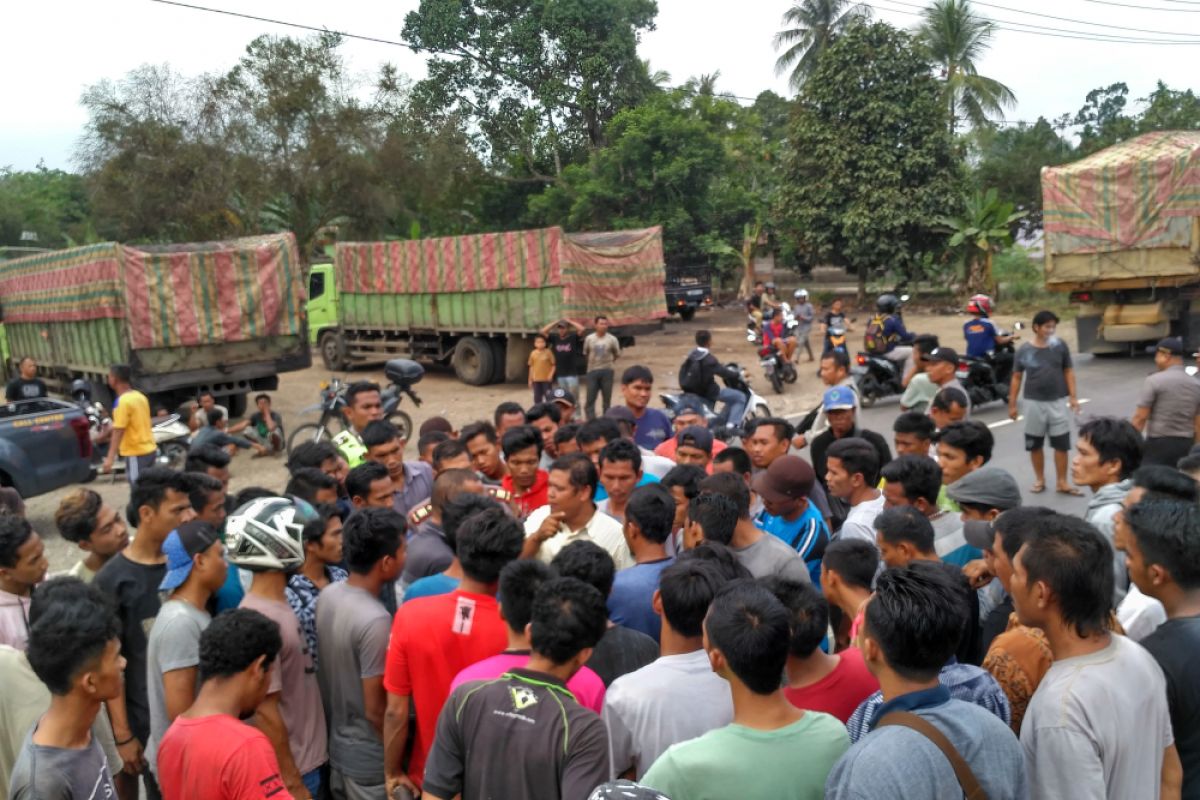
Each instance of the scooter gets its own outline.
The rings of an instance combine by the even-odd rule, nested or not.
[[[851,373],[855,376],[861,402],[864,408],[870,408],[881,398],[901,394],[905,391],[902,382],[903,376],[902,371],[904,364],[888,360],[884,355],[859,352],[851,368]]]
[[[156,465],[181,471],[185,466],[189,447],[188,438],[191,432],[177,413],[152,419],[152,436],[158,448]],[[107,453],[107,442],[112,426],[111,416],[106,414],[102,405],[92,400],[90,383],[77,379],[71,386],[71,396],[88,418],[91,438],[93,442],[93,457],[97,465],[102,463]],[[124,459],[116,459],[112,471],[114,475],[125,471]]]
[[[968,393],[972,406],[976,406],[995,401],[1008,401],[1011,377],[1014,359],[1014,343],[1010,341],[995,348],[988,356],[981,358],[962,356],[955,375]],[[1013,339],[1019,338],[1016,332],[1023,329],[1023,324],[1019,322],[1014,325]],[[1010,335],[1002,330],[1000,335]]]
[[[795,383],[798,377],[795,367],[784,355],[785,354],[772,344],[765,343],[764,337],[760,337],[755,326],[751,323],[747,328],[747,341],[758,344],[758,355],[760,359],[760,366],[776,393],[783,394],[786,383]],[[785,320],[785,337],[787,334],[787,324]]]
[[[716,438],[727,441],[739,435],[748,421],[756,417],[768,418],[772,415],[766,400],[755,391],[750,384],[745,369],[733,362],[725,366],[736,370],[739,377],[735,379],[724,379],[727,387],[743,393],[748,399],[742,417],[737,420],[728,420],[724,426],[717,424],[718,415],[706,400],[693,394],[681,394],[659,393],[660,400],[670,415],[674,416],[684,397],[695,398],[701,401],[706,411],[705,415],[708,425]]]

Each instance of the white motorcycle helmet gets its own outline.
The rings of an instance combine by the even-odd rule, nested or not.
[[[796,290],[793,295],[796,300],[800,302],[804,302],[808,300],[809,294],[807,290],[802,288]]]
[[[304,561],[302,530],[307,523],[318,518],[318,514],[309,503],[297,497],[266,497],[254,500],[240,507],[227,518],[225,539],[228,561],[236,566],[255,572],[270,571],[292,572],[300,568]]]

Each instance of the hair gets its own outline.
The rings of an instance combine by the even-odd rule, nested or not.
[[[950,412],[955,405],[965,408],[969,408],[969,400],[967,395],[961,390],[955,387],[947,387],[938,391],[930,402],[931,407],[940,411],[946,412]]]
[[[130,499],[127,510],[127,517],[131,525],[136,527],[140,520],[140,508],[149,507],[157,511],[165,500],[169,490],[188,495],[191,488],[191,481],[185,474],[163,467],[152,467],[142,472],[130,491]],[[216,450],[228,458],[226,453]],[[189,465],[192,460],[189,455]]]
[[[210,397],[215,401],[216,397],[212,390],[208,389],[205,389],[200,391],[197,395],[197,399],[201,400],[205,397]]]
[[[558,577],[545,582],[537,589],[532,606],[530,641],[532,650],[556,664],[565,664],[584,650],[595,647],[606,631],[608,621],[605,595],[584,581],[570,577]]]
[[[883,467],[880,474],[889,483],[896,483],[903,488],[905,496],[910,502],[919,499],[924,499],[932,505],[936,504],[941,489],[942,479],[942,470],[934,460],[925,456],[906,455],[895,459]]]
[[[745,424],[743,438],[752,437],[760,427],[772,427],[776,440],[790,440],[795,434],[795,427],[785,419],[773,417],[771,418],[754,418]]]
[[[434,448],[431,456],[432,466],[435,471],[440,471],[443,464],[453,459],[463,455],[469,455],[466,445],[463,441],[447,437],[444,441],[439,442]]]
[[[436,415],[426,419],[421,425],[418,430],[419,435],[424,435],[429,433],[438,432],[445,433],[448,435],[453,433],[453,426],[451,422],[443,416]]]
[[[626,369],[623,373],[621,381],[622,385],[628,385],[638,381],[644,381],[653,385],[654,379],[653,374],[648,367],[641,365],[632,365]]]
[[[379,384],[371,381],[357,381],[350,384],[345,390],[344,399],[347,407],[353,408],[356,404],[358,395],[371,392],[376,392],[382,394]]]
[[[1146,490],[1142,500],[1155,499],[1170,499],[1195,503],[1200,497],[1200,491],[1194,479],[1180,471],[1163,465],[1146,465],[1139,468],[1132,473],[1133,486]]]
[[[265,399],[269,404],[273,401],[269,394],[263,393],[258,393],[253,399],[254,404],[257,405],[258,402]]]
[[[499,442],[495,426],[491,423],[484,421],[480,421],[466,425],[460,433],[460,440],[465,444],[479,436],[484,436],[489,443],[496,444]]]
[[[1047,310],[1040,310],[1032,317],[1032,325],[1039,327],[1051,322],[1058,323],[1060,321],[1058,317],[1054,312]]]
[[[286,494],[299,497],[310,503],[315,503],[315,497],[318,491],[332,489],[336,491],[338,485],[336,479],[316,468],[308,467],[298,469],[293,473],[285,489]]]
[[[446,432],[438,430],[433,430],[419,436],[417,444],[417,450],[419,454],[422,454],[428,449],[446,441],[451,440],[451,436]]]
[[[463,572],[468,578],[487,584],[496,582],[504,565],[520,556],[525,537],[522,525],[503,508],[492,508],[478,512],[462,521],[456,533],[456,550]]]
[[[991,461],[994,445],[994,438],[987,426],[977,420],[965,420],[949,424],[936,435],[936,441],[963,451],[968,462],[977,457],[982,457],[983,464]]]
[[[626,521],[637,525],[643,537],[656,544],[664,544],[671,535],[675,513],[675,502],[668,489],[659,484],[649,484],[634,489],[630,496],[626,510]]]
[[[900,506],[884,510],[874,519],[874,527],[886,542],[895,545],[905,542],[911,543],[919,553],[931,553],[934,549],[935,534],[932,525],[925,515],[912,506]]]
[[[225,415],[220,408],[214,407],[205,412],[205,418],[210,426],[215,427],[225,419]]]
[[[60,534],[65,540],[78,543],[88,540],[98,525],[100,512],[104,501],[97,492],[83,487],[72,491],[61,501],[54,515],[55,524]]]
[[[551,565],[560,576],[576,578],[596,588],[606,598],[611,591],[615,576],[615,564],[611,555],[596,543],[586,540],[577,540],[566,545],[552,558]]]
[[[575,423],[560,426],[555,433],[553,440],[556,446],[568,442],[575,441],[581,426]]]
[[[598,472],[588,455],[581,453],[572,453],[556,459],[550,466],[550,471],[561,471],[567,473],[569,485],[576,490],[588,487],[593,497],[599,482]]]
[[[338,453],[331,443],[324,441],[320,442],[304,442],[299,444],[291,450],[287,464],[288,470],[293,473],[300,469],[309,468],[319,468],[327,460],[338,457]]]
[[[312,543],[318,543],[325,534],[329,520],[335,517],[342,520],[343,516],[336,504],[315,504],[316,517],[304,524],[301,534],[302,543],[306,545]]]
[[[898,433],[915,435],[922,440],[932,440],[936,429],[933,421],[928,415],[914,411],[910,411],[900,414],[893,423],[893,432]]]
[[[500,503],[486,495],[464,492],[452,496],[442,507],[442,530],[445,541],[453,552],[457,552],[457,535],[464,521],[481,512],[502,507]],[[461,470],[452,470],[439,476],[439,480],[445,476]],[[435,480],[435,495],[438,490],[438,484]]]
[[[818,589],[810,583],[803,583],[778,575],[769,575],[759,579],[759,583],[772,593],[788,611],[790,632],[789,655],[806,659],[815,652],[827,635],[829,624],[829,605]]]
[[[130,365],[126,364],[112,364],[109,369],[109,373],[120,382],[124,384],[132,384],[132,369]]]
[[[561,411],[557,403],[552,402],[536,403],[525,412],[525,421],[528,425],[539,419],[548,418],[557,425],[561,420]]]
[[[213,494],[224,493],[225,489],[220,480],[206,473],[186,473],[190,483],[189,498],[193,511],[200,512],[210,501]],[[322,477],[327,477],[322,473]]]
[[[765,587],[749,580],[740,580],[724,586],[714,598],[705,622],[709,644],[723,653],[730,670],[756,695],[770,695],[780,688],[789,648],[790,632],[788,614],[781,602]]]
[[[1015,558],[1021,547],[1027,539],[1031,530],[1038,520],[1056,513],[1051,509],[1039,506],[1017,507],[1002,512],[992,523],[992,530],[1000,535],[1001,545],[1005,554],[1011,560]]]
[[[926,681],[935,677],[955,653],[968,620],[968,610],[964,605],[962,592],[939,563],[915,561],[904,567],[886,570],[879,576],[875,592],[865,608],[865,631],[878,645],[888,666],[900,676],[913,681]]]
[[[233,507],[238,508],[248,503],[258,499],[274,497],[278,497],[278,492],[257,486],[251,486],[241,490],[235,495]]]
[[[268,669],[283,648],[279,625],[261,613],[252,609],[238,608],[216,616],[200,636],[198,672],[201,684],[213,678],[229,678],[245,671],[258,659],[265,657],[263,668]]]
[[[544,441],[541,433],[531,425],[525,424],[511,428],[503,434],[501,447],[506,459],[525,449],[535,448],[539,459],[542,453]]]
[[[493,416],[493,423],[498,428],[500,424],[501,420],[504,416],[519,414],[524,415],[524,409],[520,404],[510,401],[505,401],[496,406]]]
[[[753,472],[753,466],[748,454],[744,449],[736,447],[729,447],[713,455],[712,464],[722,464],[728,462],[732,464],[734,472],[743,476]]]
[[[1020,553],[1029,586],[1039,581],[1045,582],[1054,594],[1063,622],[1073,627],[1080,637],[1107,630],[1113,603],[1115,577],[1113,568],[1114,554],[1111,545],[1095,527],[1081,519],[1056,513],[1039,518],[1034,524]]]
[[[937,335],[931,334],[919,334],[914,336],[912,344],[919,349],[923,353],[927,353],[939,347],[939,339]]]
[[[532,617],[532,610],[535,594],[540,586],[555,577],[555,572],[549,565],[536,559],[518,559],[505,565],[499,574],[499,593],[501,608],[507,626],[516,634],[523,634]]]
[[[36,675],[55,696],[69,695],[78,676],[100,659],[109,643],[119,638],[120,624],[110,599],[97,588],[72,577],[56,577],[38,586],[32,594],[28,632],[27,659]]]
[[[616,420],[606,417],[600,417],[586,422],[582,424],[576,437],[577,444],[581,447],[588,445],[600,440],[610,443],[622,439],[620,428]]]
[[[393,509],[365,508],[354,512],[346,521],[343,532],[343,557],[348,569],[355,574],[366,575],[385,557],[394,556],[401,545],[405,528],[405,518]]]
[[[849,369],[850,363],[848,353],[841,350],[832,350],[822,355],[820,360],[832,360],[836,366],[845,369]]]
[[[870,590],[878,568],[880,557],[878,549],[873,543],[860,538],[841,538],[833,541],[826,548],[822,563],[826,569],[837,573],[843,582],[853,587]]]
[[[702,329],[695,332],[694,341],[697,346],[707,348],[711,343],[712,339],[712,335],[710,331],[706,329]]]
[[[690,500],[700,494],[700,484],[707,476],[706,471],[702,468],[692,465],[679,465],[672,468],[662,477],[660,485],[669,490],[675,487],[682,488],[685,496]]]
[[[749,518],[750,504],[750,491],[741,475],[733,473],[721,473],[708,476],[701,482],[700,487],[701,496],[712,494],[721,495],[729,499],[734,503],[739,519]]]
[[[1189,454],[1179,459],[1176,464],[1177,469],[1184,472],[1190,472],[1200,470],[1200,454]]]
[[[469,469],[463,468],[453,468],[443,472],[434,479],[430,502],[433,507],[443,511],[452,498],[464,493],[466,484],[479,481],[478,475]]]
[[[1125,516],[1147,565],[1157,564],[1170,574],[1173,581],[1187,592],[1200,586],[1200,511],[1195,502],[1186,502],[1155,500],[1144,500],[1127,509]]]
[[[365,499],[369,496],[372,483],[390,477],[388,470],[385,466],[376,462],[366,461],[350,470],[345,480],[345,487],[350,498],[360,497]]]
[[[705,540],[728,546],[731,541],[740,517],[737,502],[724,494],[714,493],[703,493],[689,500],[687,515],[688,520],[699,525]]]
[[[194,447],[189,450],[185,464],[185,472],[205,472],[210,468],[222,469],[228,467],[232,459],[228,452],[214,444],[203,444],[198,447]]]
[[[361,435],[363,445],[368,449],[393,442],[402,437],[399,429],[388,420],[376,420],[367,424]]]
[[[600,453],[599,461],[602,469],[605,464],[613,464],[625,462],[630,464],[632,469],[635,474],[640,472],[642,468],[642,460],[640,449],[633,441],[621,438],[607,443]]]
[[[836,458],[840,460],[845,470],[849,475],[862,474],[865,484],[873,488],[879,481],[880,461],[879,454],[871,444],[864,439],[857,437],[848,437],[834,441],[827,449],[826,454],[827,459]]]
[[[1082,424],[1078,431],[1078,440],[1086,439],[1097,452],[1101,464],[1116,460],[1120,462],[1120,479],[1125,479],[1140,466],[1142,458],[1142,440],[1141,435],[1128,420],[1115,417],[1096,417]]]
[[[662,613],[665,620],[680,636],[695,638],[702,636],[704,618],[717,592],[726,583],[726,579],[715,563],[697,558],[679,559],[664,569],[660,575],[658,588],[662,605]]]
[[[15,566],[18,560],[18,551],[34,534],[31,524],[23,517],[10,514],[0,514],[0,566],[10,568]]]
[[[734,551],[727,546],[712,540],[704,540],[689,550],[685,550],[677,556],[676,563],[692,561],[698,561],[708,564],[717,570],[723,583],[746,578],[752,578],[751,573],[738,559]]]

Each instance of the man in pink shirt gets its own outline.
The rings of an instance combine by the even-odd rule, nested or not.
[[[499,582],[500,613],[508,628],[508,643],[506,649],[501,653],[468,666],[459,672],[451,684],[451,691],[469,681],[494,679],[511,669],[526,666],[531,654],[530,627],[534,598],[540,586],[555,577],[554,570],[543,562],[533,559],[510,562],[501,572]],[[592,670],[584,665],[565,684],[581,705],[600,714],[603,705],[605,688],[603,680]]]

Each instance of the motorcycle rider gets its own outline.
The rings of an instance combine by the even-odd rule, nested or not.
[[[836,297],[832,302],[822,321],[822,334],[824,338],[823,354],[835,350],[830,334],[831,329],[836,328],[840,329],[844,332],[850,332],[853,328],[844,310],[844,303],[842,299]]]
[[[694,337],[696,346],[680,368],[679,376],[680,388],[686,393],[698,396],[714,410],[718,401],[723,405],[717,420],[718,424],[736,427],[740,425],[749,398],[745,393],[729,387],[719,387],[715,379],[719,375],[724,381],[737,380],[741,377],[736,369],[722,365],[711,351],[712,335],[709,330],[699,330]]]
[[[814,361],[809,339],[816,312],[815,308],[809,300],[809,295],[806,289],[800,288],[794,294],[794,302],[792,312],[797,322],[796,337],[803,345],[807,353],[809,362]]]
[[[989,318],[993,308],[993,302],[989,296],[982,294],[976,294],[969,299],[965,310],[974,317],[963,324],[963,328],[967,357],[981,359],[991,358],[997,384],[1006,384],[1011,376],[1012,364],[1012,353],[998,351],[997,348],[1012,343],[1014,336],[1000,332]]]
[[[900,300],[894,294],[886,293],[878,297],[876,304],[877,313],[868,326],[864,339],[865,349],[870,353],[882,355],[896,365],[897,374],[903,376],[905,363],[912,356],[914,335],[907,331],[899,314]]]
[[[782,352],[786,361],[792,362],[797,344],[796,338],[788,333],[782,314],[773,308],[767,307],[764,301],[763,318],[763,330],[762,339],[764,347],[769,347]]]

